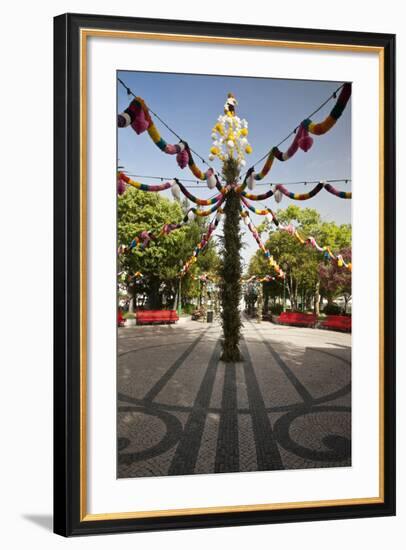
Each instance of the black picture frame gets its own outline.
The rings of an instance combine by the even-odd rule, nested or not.
[[[54,18],[54,286],[54,532],[64,536],[172,529],[195,528],[368,517],[395,515],[395,52],[395,36],[391,34],[363,33],[344,31],[302,29],[232,24],[135,18],[77,14],[64,14]],[[384,441],[383,500],[377,503],[306,507],[302,508],[192,514],[164,517],[88,520],[81,515],[81,433],[80,410],[81,405],[80,288],[80,165],[81,161],[80,140],[80,32],[82,28],[159,33],[273,40],[301,43],[351,45],[381,48],[384,62],[383,87],[384,94],[383,161],[384,196],[383,246],[384,268],[383,310],[384,381],[383,410]]]

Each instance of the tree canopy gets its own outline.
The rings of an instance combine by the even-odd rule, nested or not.
[[[181,266],[191,255],[195,246],[199,243],[208,223],[200,217],[196,220],[150,243],[147,248],[133,248],[130,253],[119,256],[120,268],[130,276],[134,273],[139,272],[143,273],[143,280],[137,282],[137,290],[145,292],[149,295],[152,306],[159,307],[160,298],[163,292],[174,295],[177,288],[177,280]],[[117,215],[117,236],[118,244],[129,244],[134,237],[143,231],[152,229],[158,232],[165,223],[179,223],[184,216],[188,205],[172,201],[155,193],[146,193],[130,187],[125,194],[118,198]],[[218,263],[218,258],[213,242],[210,242],[206,250],[198,256],[198,261],[191,267],[190,274],[216,270]],[[196,295],[198,285],[187,275],[183,282],[183,294]],[[135,281],[129,284],[129,291]]]
[[[333,285],[327,282],[329,277],[328,272],[334,268],[333,262],[323,259],[322,254],[315,249],[301,244],[291,235],[276,228],[274,224],[265,221],[257,228],[261,232],[268,232],[266,246],[286,273],[286,289],[293,308],[297,310],[299,297],[308,303],[319,291],[330,301],[343,291],[351,293],[351,273],[344,269],[334,266],[341,283]],[[346,224],[338,225],[333,222],[326,222],[322,220],[318,211],[310,208],[302,208],[290,204],[286,209],[281,209],[276,213],[278,220],[284,224],[292,224],[304,239],[312,235],[321,246],[329,246],[335,254],[342,252],[344,259],[350,257],[351,243],[351,225]],[[270,274],[268,264],[260,249],[252,258],[249,265],[249,275],[264,276]],[[283,285],[274,284],[272,293],[279,296],[283,291]]]

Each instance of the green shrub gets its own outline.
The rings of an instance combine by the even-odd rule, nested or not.
[[[334,304],[328,304],[324,307],[323,312],[326,315],[340,315],[342,312],[342,308],[339,306],[333,303]]]
[[[196,309],[196,306],[193,304],[187,304],[182,307],[182,312],[189,315],[193,313]]]
[[[283,309],[283,305],[281,304],[276,304],[272,306],[271,306],[270,310],[272,314],[276,315],[280,315],[282,313]]]

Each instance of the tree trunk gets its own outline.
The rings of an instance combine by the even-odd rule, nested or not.
[[[156,310],[161,308],[161,304],[159,292],[160,280],[156,277],[152,277],[150,280],[148,290],[148,300],[150,309]]]
[[[241,260],[240,255],[241,243],[240,226],[239,228],[240,216],[240,197],[232,188],[228,193],[225,202],[224,213],[225,211],[224,234],[224,242],[221,267],[220,271],[221,279],[220,291],[221,295],[222,311],[221,315],[224,338],[222,343],[223,349],[221,359],[226,362],[234,362],[242,360],[239,348],[240,333],[242,324],[240,318],[239,305],[241,294]],[[229,178],[226,178],[229,184]]]
[[[320,281],[317,281],[315,290],[314,299],[314,312],[318,317],[320,314]]]

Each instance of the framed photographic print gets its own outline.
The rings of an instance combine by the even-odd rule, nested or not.
[[[394,515],[395,511],[395,43],[394,35],[70,14],[54,18],[55,86],[55,156],[54,508],[55,532],[63,536]]]

